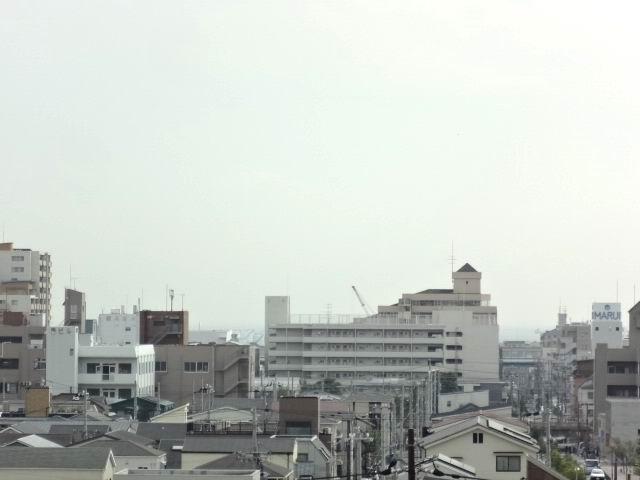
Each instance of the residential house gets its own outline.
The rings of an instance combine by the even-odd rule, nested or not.
[[[425,452],[427,456],[433,456],[441,453],[453,459],[474,467],[478,477],[496,480],[519,480],[527,475],[527,455],[535,455],[539,449],[537,442],[530,436],[495,420],[482,416],[477,416],[460,422],[454,423],[418,440],[418,444]]]

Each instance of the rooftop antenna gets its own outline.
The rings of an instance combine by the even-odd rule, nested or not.
[[[454,253],[454,244],[452,240],[451,245],[451,254],[449,258],[447,259],[450,261],[451,267],[451,271],[452,285],[453,283],[453,277],[455,260]]]
[[[173,311],[174,292],[174,291],[175,290],[171,289],[169,290],[170,304],[170,311]]]

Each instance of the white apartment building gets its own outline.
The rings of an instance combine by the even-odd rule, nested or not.
[[[403,294],[396,305],[380,306],[376,315],[360,318],[341,316],[291,316],[288,297],[266,297],[265,304],[266,350],[267,372],[269,376],[282,378],[297,377],[312,383],[328,378],[335,378],[344,386],[359,386],[390,385],[426,378],[430,369],[457,372],[462,383],[472,384],[495,383],[499,381],[497,308],[490,305],[490,295],[481,293],[481,273],[466,263],[461,269],[453,273],[453,289],[431,289],[411,294]]]
[[[136,396],[149,396],[154,394],[155,378],[155,357],[153,345],[97,345],[92,335],[87,334],[79,335],[78,327],[51,327],[47,329],[46,370],[46,383],[51,389],[52,394],[67,393],[78,393],[86,390],[89,395],[105,397],[106,401],[110,402]]]
[[[139,334],[140,322],[139,314],[137,312],[131,313],[124,313],[124,308],[112,309],[110,313],[106,314],[100,314],[95,325],[95,335],[97,343],[107,345],[138,345],[140,336]]]
[[[49,253],[42,253],[28,249],[15,249],[12,243],[0,243],[0,311],[21,312],[28,316],[41,315],[48,326],[51,318],[51,261]]]

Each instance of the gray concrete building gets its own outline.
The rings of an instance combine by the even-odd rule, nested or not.
[[[622,348],[609,348],[606,344],[600,343],[596,345],[593,380],[594,408],[596,427],[599,437],[604,444],[613,438],[637,441],[640,430],[640,379],[639,375],[640,353],[640,302],[629,311],[629,345]]]
[[[206,409],[209,401],[208,393],[210,389],[212,397],[227,397],[252,398],[254,393],[255,347],[247,345],[224,344],[220,345],[155,345],[155,370],[158,395],[179,405],[190,402],[195,410]]]

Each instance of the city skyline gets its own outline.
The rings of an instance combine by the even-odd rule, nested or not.
[[[632,306],[634,284],[640,284],[634,215],[640,203],[634,192],[640,178],[636,138],[640,132],[637,91],[640,69],[635,59],[634,2],[615,10],[595,2],[543,3],[500,2],[468,8],[462,4],[289,2],[245,8],[231,1],[176,6],[170,2],[102,5],[99,13],[78,1],[37,5],[10,2],[0,20],[3,77],[1,222],[7,241],[53,254],[53,322],[61,321],[63,292],[71,272],[77,287],[87,293],[88,317],[136,301],[144,289],[144,306],[164,308],[166,284],[182,295],[194,322],[205,328],[262,325],[264,295],[291,295],[293,312],[360,311],[350,286],[355,284],[372,305],[394,303],[398,293],[449,285],[451,243],[458,266],[468,262],[483,272],[486,290],[492,293],[503,338],[508,329],[541,330],[553,327],[560,304],[574,321],[589,320],[592,301],[621,301],[624,312]]]

